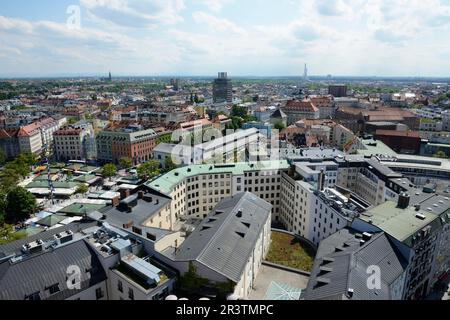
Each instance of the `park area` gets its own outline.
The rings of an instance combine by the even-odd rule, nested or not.
[[[312,271],[315,253],[308,245],[303,243],[297,238],[289,234],[273,231],[272,234],[272,240],[270,249],[266,259],[269,262],[276,264],[309,272]]]

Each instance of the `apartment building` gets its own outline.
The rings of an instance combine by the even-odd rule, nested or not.
[[[448,244],[445,240],[448,236],[450,204],[450,198],[435,194],[418,198],[403,192],[399,197],[397,202],[388,201],[367,211],[353,222],[352,227],[360,232],[374,233],[383,232],[390,236],[398,251],[407,262],[406,275],[401,299],[422,299],[427,296],[434,284],[449,271],[449,249]]]
[[[287,124],[289,125],[293,124],[298,121],[304,119],[320,119],[320,111],[314,104],[311,100],[301,100],[303,101],[295,100],[291,100],[286,103],[286,106],[282,110],[287,116]]]
[[[136,165],[146,162],[152,159],[153,150],[156,145],[157,134],[151,129],[144,130],[139,126],[129,126],[131,127],[114,130],[105,130],[100,132],[96,137],[97,149],[97,156],[98,160],[105,163],[110,162],[118,164],[120,159],[125,157],[132,159],[133,164]]]
[[[343,159],[338,159],[339,165],[339,169],[337,183],[340,186],[353,191],[372,205],[377,205],[389,200],[395,200],[401,192],[415,189],[414,185],[400,173],[395,172],[383,165],[374,159],[363,159],[359,157],[350,157]]]
[[[311,96],[310,99],[313,104],[319,109],[320,119],[330,119],[334,118],[336,109],[336,105],[335,105],[333,96]]]
[[[49,151],[51,151],[53,147],[53,133],[57,131],[64,125],[67,123],[67,119],[64,117],[62,117],[58,119],[50,118],[41,119],[38,123],[40,127],[40,129],[42,141],[43,146]]]
[[[152,181],[147,182],[146,186],[171,198],[171,208],[177,220],[182,217],[205,218],[218,203],[223,199],[241,192],[250,192],[267,201],[273,206],[273,219],[277,221],[280,207],[281,174],[289,168],[287,161],[264,161],[252,163],[241,163],[209,165],[195,165],[176,169]]]
[[[397,250],[388,235],[382,232],[375,235],[368,233],[361,234],[350,228],[345,228],[330,236],[321,242],[316,255],[313,268],[304,297],[305,300],[401,300],[405,282],[407,261],[401,256],[397,254]],[[380,271],[380,287],[372,289],[367,285],[368,273],[374,266],[378,266]]]
[[[356,216],[370,206],[367,202],[361,199],[355,194],[345,189],[346,196],[341,193],[342,189],[336,186],[338,174],[338,163],[333,161],[320,161],[316,162],[308,161],[295,163],[288,172],[283,173],[282,178],[279,220],[287,230],[302,236],[317,245],[324,239],[335,232],[349,225]]]
[[[42,135],[41,137],[40,127],[38,123],[33,123],[23,127],[21,127],[17,133],[17,137],[19,146],[20,153],[28,153],[39,154],[43,151]]]
[[[86,151],[84,141],[85,136],[85,132],[81,129],[71,128],[61,129],[53,133],[54,143],[54,151],[57,161],[82,160],[86,159]]]
[[[161,259],[184,274],[191,268],[195,268],[197,275],[210,281],[209,287],[216,290],[217,286],[230,286],[229,293],[241,299],[247,299],[254,286],[255,280],[263,261],[268,254],[271,238],[271,205],[267,202],[248,192],[242,192],[230,197],[225,198],[213,210],[184,241],[178,248],[170,250],[166,248],[162,253],[166,258]]]
[[[154,159],[160,162],[161,166],[164,166],[165,160],[170,157],[177,165],[189,165],[207,163],[232,163],[238,161],[247,161],[249,157],[249,153],[252,148],[255,149],[266,141],[256,128],[251,128],[244,130],[240,130],[232,134],[221,137],[217,137],[210,141],[191,146],[191,138],[189,135],[189,140],[176,145],[170,144],[160,144],[157,148],[154,154]]]

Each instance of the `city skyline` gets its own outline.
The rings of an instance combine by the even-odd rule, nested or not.
[[[260,0],[240,2],[233,0],[210,1],[206,0],[144,0],[106,0],[56,1],[44,0],[37,3],[20,0],[14,3],[4,3],[0,12],[0,38],[3,44],[0,50],[0,78],[27,77],[47,77],[94,76],[107,75],[110,68],[114,76],[213,76],[220,70],[227,71],[231,77],[252,76],[302,76],[304,64],[307,63],[309,76],[320,75],[398,77],[450,77],[450,46],[447,40],[450,29],[450,0],[415,1],[370,1],[350,0],[322,1],[303,0],[299,1],[283,0],[277,2]],[[80,21],[76,19],[80,9]]]

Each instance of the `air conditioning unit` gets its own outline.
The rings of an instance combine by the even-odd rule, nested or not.
[[[35,253],[40,252],[43,250],[43,245],[44,245],[43,241],[39,239],[33,242],[25,244],[22,247],[22,251],[25,253],[31,254]]]

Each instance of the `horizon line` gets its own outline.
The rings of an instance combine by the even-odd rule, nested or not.
[[[310,75],[306,81],[309,81],[313,79],[319,79],[348,78],[359,78],[366,79],[370,78],[389,79],[443,79],[450,80],[450,75],[446,76],[437,76],[389,75]],[[68,74],[66,75],[34,75],[0,76],[0,80],[11,80],[34,79],[67,79],[76,78],[80,79],[87,78],[108,78],[107,75],[100,74],[84,75],[72,75]],[[165,74],[157,75],[130,75],[120,74],[115,76],[113,74],[112,78],[179,78],[199,78],[214,79],[216,76],[208,75],[181,75],[171,74],[163,75]],[[304,76],[300,75],[238,75],[234,76],[230,76],[229,79],[238,78],[285,78],[304,79]]]

